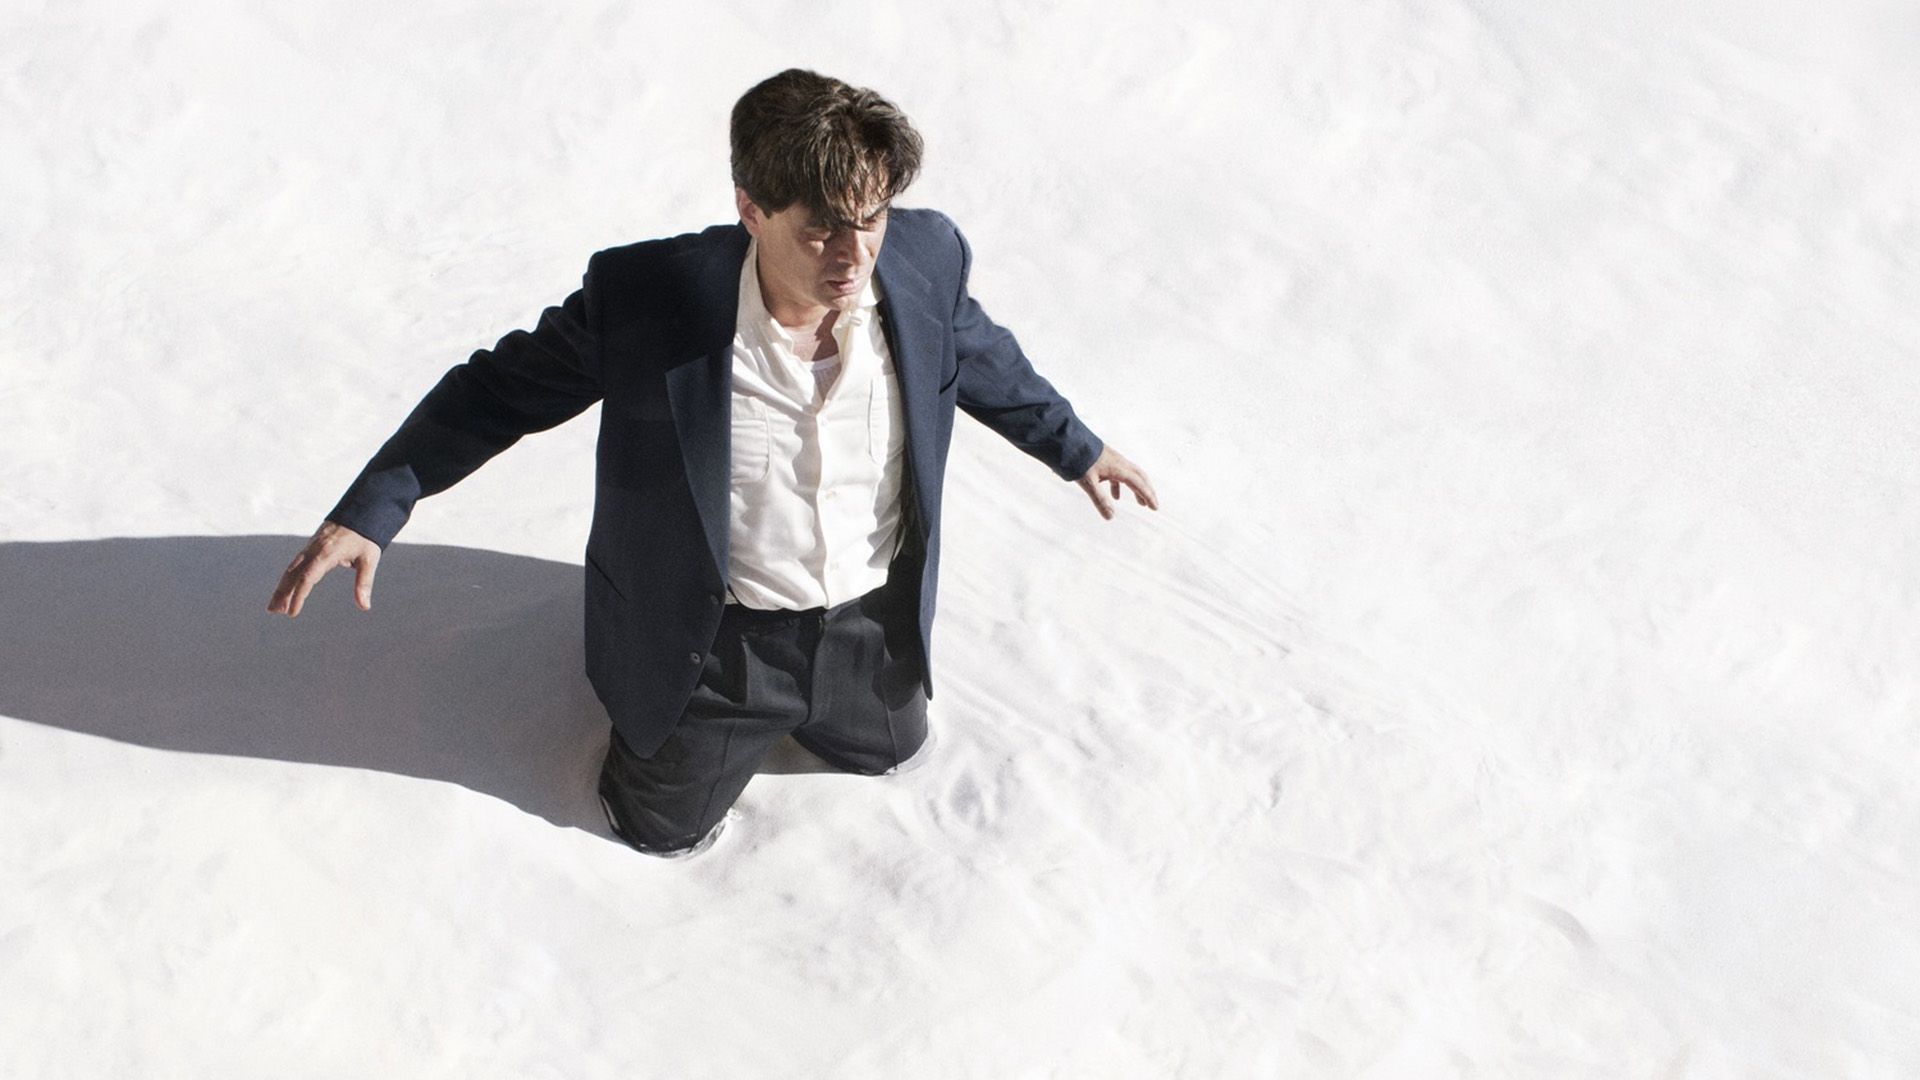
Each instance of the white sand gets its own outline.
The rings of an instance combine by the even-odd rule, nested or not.
[[[0,22],[0,1078],[1267,1077],[1811,1078],[1920,1076],[1920,738],[1914,733],[1920,650],[1920,16],[1910,4],[1463,3],[824,5],[247,4],[15,3]],[[420,510],[383,565],[371,616],[333,579],[295,624],[260,613],[278,569],[436,375],[571,290],[593,249],[731,219],[724,117],[746,85],[792,63],[881,87],[927,134],[928,172],[906,202],[946,209],[976,245],[975,290],[1104,437],[1151,470],[1165,510],[1101,524],[1079,493],[974,426],[955,440],[936,655],[941,756],[912,777],[874,781],[816,772],[797,754],[749,787],[736,831],[699,861],[659,864],[608,840],[589,791],[605,727],[579,672],[577,569],[591,501],[592,416],[526,442]]]

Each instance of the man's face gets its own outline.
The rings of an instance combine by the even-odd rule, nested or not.
[[[855,306],[872,273],[885,234],[887,213],[884,203],[868,209],[858,227],[829,228],[801,202],[774,213],[765,212],[736,187],[736,200],[742,221],[758,242],[758,268],[761,285],[769,306],[785,309],[825,307],[845,311]]]

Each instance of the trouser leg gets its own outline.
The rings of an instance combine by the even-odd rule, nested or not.
[[[721,732],[709,738],[677,730],[653,756],[643,759],[633,752],[614,729],[597,788],[619,837],[633,846],[650,854],[671,854],[693,848],[714,829],[751,780],[754,767],[772,743],[756,746],[757,740]]]
[[[640,850],[663,854],[692,848],[716,826],[746,787],[767,752],[806,717],[808,641],[800,640],[801,628],[791,621],[746,626],[744,613],[730,613],[723,621],[694,693],[674,731],[656,752],[642,759],[614,731],[598,785],[625,840]]]

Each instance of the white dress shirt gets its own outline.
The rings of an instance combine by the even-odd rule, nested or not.
[[[757,273],[757,243],[752,243],[743,264],[732,358],[732,434],[729,577],[733,600],[756,609],[801,609],[837,605],[883,585],[900,537],[904,442],[902,406],[895,369],[878,314],[878,286],[871,278],[855,306],[837,317],[833,329],[838,355],[813,365],[798,359],[794,336],[771,316],[763,300]]]

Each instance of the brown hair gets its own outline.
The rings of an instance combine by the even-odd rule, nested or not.
[[[781,72],[752,87],[734,104],[730,125],[732,179],[754,203],[771,213],[802,203],[828,227],[854,227],[876,205],[882,206],[908,187],[919,172],[923,142],[904,114],[878,93],[798,68]]]

